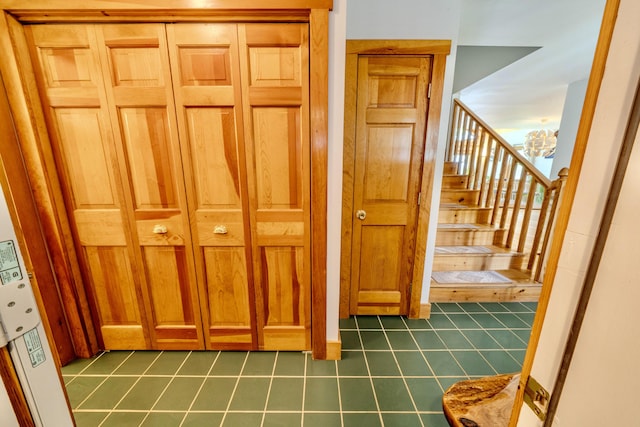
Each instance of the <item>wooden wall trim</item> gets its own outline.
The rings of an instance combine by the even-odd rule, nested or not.
[[[421,184],[422,200],[431,200],[443,94],[446,57],[450,50],[451,42],[446,40],[347,40],[346,45],[345,78],[345,104],[343,154],[343,178],[340,289],[340,318],[349,318],[349,306],[351,277],[351,252],[354,174],[355,159],[357,69],[358,55],[375,53],[382,54],[399,54],[434,55],[431,82],[432,86],[427,118],[424,159]],[[421,316],[421,298],[429,220],[431,209],[429,202],[420,204],[415,250],[412,288],[408,311],[410,317],[417,318]]]
[[[431,314],[432,307],[432,303],[424,303],[426,304],[421,304],[420,309],[419,318],[425,319],[429,319]]]
[[[311,12],[310,19],[310,117],[311,143],[311,174],[312,192],[311,197],[312,279],[312,350],[314,359],[327,359],[327,331],[326,327],[327,319],[327,292],[326,288],[327,242],[327,187],[328,165],[328,47],[329,40],[328,27],[328,10],[317,9]]]
[[[17,15],[21,12],[53,12],[66,11],[75,13],[89,11],[102,11],[106,13],[118,11],[148,11],[152,10],[171,11],[207,11],[226,10],[231,11],[254,10],[269,10],[332,9],[333,0],[271,0],[267,2],[263,0],[205,0],[201,1],[187,0],[154,0],[142,1],[120,0],[93,0],[89,2],[82,0],[31,0],[27,2],[20,0],[0,0],[0,7]]]
[[[0,50],[4,52],[0,61],[0,72],[5,83],[10,107],[36,206],[51,259],[52,268],[56,273],[59,289],[73,340],[75,353],[82,357],[89,357],[96,353],[98,349],[79,270],[74,267],[75,252],[68,239],[70,233],[61,193],[56,180],[52,179],[47,164],[53,164],[51,153],[42,152],[39,147],[48,146],[48,136],[34,77],[29,72],[32,68],[30,63],[20,62],[26,58],[16,53],[27,51],[21,24],[5,12],[0,17]]]
[[[53,355],[59,367],[75,359],[72,340],[68,327],[65,312],[59,294],[55,273],[51,267],[51,263],[42,231],[25,167],[12,120],[3,80],[0,76],[0,142],[0,185],[5,192],[10,211],[15,221],[19,221],[15,231],[19,241],[27,270],[32,274],[31,281],[42,319],[43,325],[48,336],[53,338],[55,343]],[[38,265],[37,272],[33,266]],[[25,243],[30,242],[29,248]]]
[[[35,425],[24,394],[7,347],[0,348],[0,379],[4,384],[15,414],[20,426],[25,427],[31,427]]]
[[[337,341],[328,341],[327,344],[327,353],[326,360],[341,360],[341,349],[342,344],[340,336],[339,336]]]
[[[353,205],[355,162],[356,109],[357,93],[357,69],[358,53],[346,54],[345,69],[344,131],[343,140],[343,176],[341,244],[340,291],[340,297],[339,318],[349,318],[351,273]],[[346,41],[349,47],[350,41]]]
[[[421,302],[427,241],[429,234],[429,226],[432,209],[430,202],[432,199],[435,170],[443,96],[446,59],[446,55],[439,54],[434,56],[431,80],[431,95],[428,112],[423,163],[421,190],[423,203],[419,206],[414,262],[411,297],[408,314],[410,318],[421,318]],[[439,213],[436,206],[435,215]]]
[[[620,2],[620,0],[607,0],[605,7],[601,26],[580,120],[572,157],[569,168],[571,172],[568,178],[562,196],[561,204],[557,214],[557,221],[552,239],[540,297],[527,349],[523,363],[521,377],[509,423],[509,427],[516,427],[523,403],[524,391],[528,377],[530,376],[551,294],[573,203],[592,125],[598,97],[604,74]]]
[[[389,54],[398,55],[402,54],[425,55],[449,55],[451,47],[451,40],[347,40],[346,54]]]

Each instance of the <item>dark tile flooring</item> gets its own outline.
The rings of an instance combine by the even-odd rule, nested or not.
[[[375,316],[358,316],[340,321],[343,353],[341,361],[314,361],[307,352],[257,352],[111,351],[87,360],[79,360],[63,368],[63,375],[78,427],[99,426],[197,426],[266,427],[281,426],[434,427],[447,426],[441,407],[442,394],[452,384],[463,379],[520,371],[536,307],[535,303],[441,303],[433,305],[430,320]]]

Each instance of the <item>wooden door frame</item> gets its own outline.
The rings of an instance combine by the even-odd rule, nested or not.
[[[354,177],[355,167],[356,117],[357,82],[358,55],[433,55],[431,82],[431,94],[426,118],[427,122],[425,137],[425,145],[422,168],[421,197],[425,202],[420,204],[419,208],[413,265],[411,294],[408,303],[408,314],[410,318],[428,317],[429,305],[421,305],[421,299],[429,220],[431,212],[430,202],[432,193],[442,105],[446,57],[450,52],[451,40],[346,40],[345,80],[345,104],[344,127],[342,218],[340,286],[340,318],[349,318],[349,310],[351,279],[351,262]]]
[[[4,383],[10,402],[20,426],[29,427],[36,426],[32,416],[21,384],[18,377],[13,361],[9,352],[8,347],[2,347],[0,350],[0,382]]]
[[[56,172],[43,113],[32,66],[28,57],[23,23],[152,22],[309,22],[310,43],[311,235],[312,352],[315,359],[325,359],[327,355],[326,322],[327,167],[328,159],[328,13],[332,8],[334,0],[280,0],[267,3],[259,0],[206,0],[200,3],[189,0],[149,0],[145,2],[128,2],[124,0],[35,0],[27,2],[19,0],[0,0],[0,50],[4,53],[0,59],[0,73],[6,82],[10,107],[42,226],[42,230],[58,279],[58,283],[74,344],[75,353],[81,357],[89,357],[98,351],[96,335],[83,285],[83,280],[70,232],[69,222]]]
[[[554,230],[548,255],[548,261],[543,279],[542,287],[521,372],[520,383],[515,398],[508,427],[516,427],[523,406],[526,384],[531,373],[544,322],[552,292],[565,237],[580,176],[600,91],[606,68],[606,64],[616,22],[620,0],[607,0],[605,5],[584,101],[569,169],[569,175],[563,189]]]

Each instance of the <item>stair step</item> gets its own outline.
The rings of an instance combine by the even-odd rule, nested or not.
[[[534,302],[538,300],[542,287],[541,283],[535,282],[531,280],[528,272],[515,269],[497,270],[495,271],[510,279],[512,283],[463,283],[441,284],[432,279],[429,298],[429,302],[513,302],[517,301],[526,302]]]
[[[442,189],[440,199],[440,203],[457,203],[465,205],[477,205],[479,196],[480,190],[461,189]]]
[[[439,223],[469,223],[488,224],[490,220],[492,209],[490,208],[474,206],[468,206],[455,203],[440,204],[438,220]]]
[[[456,174],[458,168],[458,164],[459,163],[455,162],[446,161],[444,164],[443,170],[443,174]]]
[[[493,245],[494,239],[503,239],[505,229],[496,229],[495,227],[482,224],[467,224],[463,223],[453,224],[446,224],[438,224],[435,246],[489,245]]]
[[[442,189],[461,189],[466,187],[468,182],[468,175],[448,174],[444,174],[442,181]]]
[[[462,270],[495,270],[520,269],[525,258],[524,254],[507,249],[495,246],[437,246],[434,259],[433,271]]]

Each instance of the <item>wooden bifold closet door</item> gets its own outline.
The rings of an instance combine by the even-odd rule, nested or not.
[[[51,139],[51,146],[74,236],[74,241],[95,318],[105,349],[310,349],[310,252],[308,86],[308,24],[93,24],[27,26],[27,34]]]

